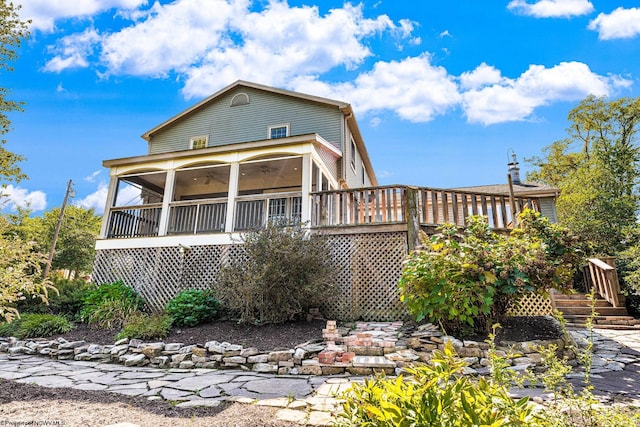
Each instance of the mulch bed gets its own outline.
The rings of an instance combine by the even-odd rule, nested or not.
[[[197,344],[204,346],[205,342],[212,341],[225,342],[241,345],[246,348],[254,347],[261,351],[266,351],[293,348],[297,345],[309,341],[322,340],[322,330],[327,323],[323,320],[289,322],[277,325],[270,324],[258,326],[249,324],[239,324],[234,321],[225,320],[191,327],[172,328],[168,336],[161,341],[168,343],[182,343],[186,345]],[[51,339],[61,337],[69,341],[78,341],[83,340],[89,343],[106,345],[115,343],[115,335],[120,331],[96,328],[91,328],[84,324],[78,324],[77,328],[68,333],[60,335],[54,335]]]
[[[172,328],[168,336],[161,341],[168,343],[182,343],[186,345],[197,344],[202,346],[209,341],[227,342],[241,345],[246,348],[254,347],[263,352],[267,351],[293,348],[297,345],[305,342],[322,340],[322,329],[326,326],[326,321],[317,319],[310,321],[302,321],[292,322],[276,325],[271,324],[263,325],[240,324],[235,321],[226,320],[200,325],[193,327]],[[555,339],[561,336],[557,323],[549,317],[527,316],[506,318],[497,331],[496,338],[497,343],[506,342]],[[114,344],[117,330],[91,328],[84,324],[78,324],[77,328],[68,333],[54,336],[51,339],[61,337],[69,341],[76,341],[83,340],[89,343],[105,345]],[[487,335],[468,337],[479,342],[487,339]]]

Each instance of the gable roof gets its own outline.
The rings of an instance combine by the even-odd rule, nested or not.
[[[344,102],[316,96],[268,86],[242,80],[239,80],[227,86],[185,110],[167,120],[159,125],[144,133],[141,137],[149,142],[153,134],[198,110],[227,93],[239,87],[246,87],[297,98],[336,107],[341,110],[343,114],[348,115],[353,113],[350,104]]]
[[[371,180],[373,185],[378,185],[377,178],[353,112],[351,105],[345,102],[317,96],[306,94],[241,80],[237,81],[225,87],[187,109],[174,116],[157,126],[144,133],[141,137],[149,143],[154,133],[156,133],[204,107],[227,93],[239,87],[251,88],[322,104],[335,107],[342,112],[348,124],[359,152],[365,165],[366,170]]]

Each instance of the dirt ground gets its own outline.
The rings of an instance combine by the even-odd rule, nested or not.
[[[275,427],[285,427],[293,424],[275,420],[276,409],[246,404],[236,403],[224,404],[217,408],[177,409],[169,403],[149,401],[145,398],[130,397],[107,392],[84,391],[71,389],[48,388],[6,380],[0,380],[0,425],[29,425],[104,426],[120,423],[131,423],[144,427],[221,426],[252,427],[256,426]]]

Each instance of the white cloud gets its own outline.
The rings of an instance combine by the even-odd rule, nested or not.
[[[93,173],[83,179],[87,182],[95,182],[95,178],[102,172],[102,169],[100,169],[93,172]]]
[[[366,58],[372,55],[370,49],[363,43],[363,39],[385,30],[396,32],[402,36],[408,31],[407,22],[398,27],[385,15],[372,19],[363,18],[362,7],[347,4],[342,8],[330,10],[326,15],[320,16],[317,7],[290,7],[284,3],[272,2],[267,9],[260,12],[253,12],[234,21],[234,26],[242,36],[243,42],[210,50],[204,58],[202,65],[188,70],[183,93],[188,97],[208,95],[221,87],[221,82],[229,83],[239,78],[274,85],[283,85],[296,76],[323,73],[337,66],[344,66],[348,69],[355,69]],[[273,22],[279,22],[274,28]]]
[[[530,117],[536,108],[547,105],[553,102],[572,101],[581,99],[590,94],[601,96],[609,95],[614,88],[627,86],[630,82],[618,76],[612,77],[603,77],[592,72],[587,65],[579,62],[564,62],[551,68],[547,68],[540,65],[531,65],[528,70],[516,79],[503,78],[497,83],[479,88],[472,89],[462,94],[462,105],[469,122],[487,125],[503,122],[525,120]]]
[[[513,0],[508,4],[507,8],[515,12],[539,18],[562,17],[568,17],[584,15],[590,13],[594,10],[593,4],[588,0],[538,0],[531,4],[526,0]]]
[[[89,67],[88,56],[92,54],[94,49],[94,45],[100,40],[100,36],[92,27],[83,32],[61,38],[56,47],[50,48],[51,52],[59,53],[46,63],[44,67],[44,71],[55,72],[59,72],[65,69],[76,68],[84,68]]]
[[[46,194],[41,191],[29,191],[29,190],[11,185],[8,185],[4,188],[0,189],[0,204],[3,209],[15,210],[19,207],[24,208],[28,208],[35,212],[42,211],[46,208]]]
[[[459,102],[460,98],[454,78],[448,74],[445,68],[432,65],[428,54],[423,54],[417,57],[410,57],[401,61],[377,62],[370,72],[361,73],[352,83],[329,84],[320,81],[314,77],[301,77],[293,80],[291,84],[297,90],[321,95],[336,99],[347,99],[359,113],[375,112],[386,110],[394,111],[400,118],[414,122],[426,122],[456,106]]]
[[[178,0],[164,5],[157,4],[145,11],[120,15],[135,21],[118,32],[99,34],[92,30],[62,38],[53,49],[57,55],[47,63],[46,70],[59,72],[65,68],[88,66],[93,52],[99,52],[99,66],[104,67],[103,76],[127,74],[133,75],[165,77],[174,72],[185,82],[183,93],[188,98],[208,95],[226,84],[241,78],[281,86],[294,76],[323,73],[339,65],[354,70],[373,54],[366,42],[367,38],[386,32],[395,39],[405,40],[412,45],[421,43],[420,37],[412,37],[414,23],[405,19],[393,22],[386,14],[367,19],[363,14],[363,6],[346,3],[343,7],[332,9],[322,16],[316,6],[291,7],[285,2],[272,0],[259,10],[250,10],[251,3],[247,0]]]
[[[482,63],[477,68],[472,71],[463,73],[460,77],[460,84],[463,89],[478,89],[484,86],[500,83],[503,79],[499,70],[492,66],[487,65],[486,63]]]
[[[632,38],[640,35],[640,8],[634,8],[626,9],[619,7],[609,14],[600,13],[596,18],[589,23],[588,29],[598,31],[600,40],[605,40],[627,38]]]
[[[97,214],[103,214],[105,206],[108,192],[108,188],[106,184],[100,183],[97,190],[84,198],[74,202],[75,205],[88,209],[94,209]]]
[[[89,17],[97,13],[114,8],[133,9],[143,5],[147,4],[148,0],[75,0],[71,1],[67,0],[17,0],[16,4],[21,4],[22,6],[20,13],[22,19],[31,19],[32,23],[31,28],[37,30],[48,32],[54,31],[56,20],[72,18],[80,18]]]

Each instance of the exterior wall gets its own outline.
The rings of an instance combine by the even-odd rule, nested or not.
[[[540,206],[540,210],[543,215],[548,218],[550,222],[554,223],[558,222],[557,213],[556,211],[555,200],[554,198],[549,197],[547,198],[542,198],[539,200]]]
[[[189,149],[190,139],[196,136],[209,135],[208,146],[215,146],[268,139],[268,127],[281,124],[289,124],[289,136],[316,133],[340,150],[342,145],[341,126],[343,116],[338,108],[300,99],[246,87],[238,87],[207,105],[179,120],[174,124],[153,134],[149,147],[149,154],[155,154]],[[249,104],[230,107],[232,98],[238,93],[246,93],[249,97]]]
[[[359,150],[359,148],[356,143],[355,152],[355,156],[351,147],[352,139],[350,132],[345,144],[345,147],[343,151],[343,155],[345,159],[344,165],[345,169],[345,182],[349,188],[353,188],[368,187],[372,186],[372,182],[370,176],[371,171],[367,171],[364,165],[362,155]],[[365,172],[363,177],[363,168]]]

